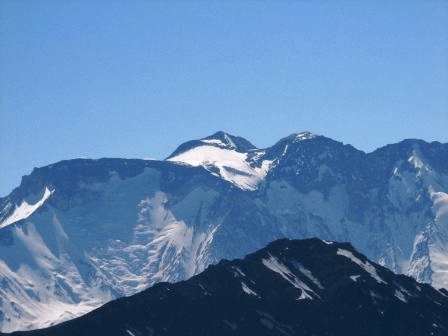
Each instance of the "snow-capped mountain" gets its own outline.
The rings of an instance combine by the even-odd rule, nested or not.
[[[410,140],[386,146],[368,154],[328,138],[305,132],[292,135],[265,149],[258,149],[248,141],[219,131],[210,137],[185,143],[164,161],[111,159],[92,160],[82,159],[64,161],[42,168],[37,168],[8,196],[0,200],[0,327],[2,331],[39,328],[78,316],[115,298],[134,294],[159,281],[174,282],[188,278],[224,258],[239,258],[258,249],[277,238],[302,238],[315,237],[337,241],[349,241],[372,260],[396,272],[410,275],[419,281],[448,289],[448,144]]]
[[[266,151],[257,149],[252,144],[243,138],[231,136],[223,132],[218,132],[211,136],[197,141],[189,142],[179,147],[167,160],[168,161],[187,164],[191,166],[201,166],[208,170],[211,174],[230,182],[243,190],[256,190],[258,185],[263,181],[272,165],[273,160],[263,159]]]
[[[17,336],[24,335],[57,336],[62,335],[105,335],[114,336],[145,335],[313,335],[395,335],[448,335],[448,291],[438,291],[429,285],[417,283],[413,278],[395,274],[389,270],[370,261],[347,243],[336,243],[317,239],[299,240],[281,239],[241,260],[223,261],[186,281],[173,284],[161,283],[133,296],[116,300],[84,316],[47,329],[28,332],[17,333]]]

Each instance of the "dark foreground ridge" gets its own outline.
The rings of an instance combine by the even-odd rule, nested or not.
[[[13,333],[13,335],[110,335],[136,336],[151,335],[358,335],[448,335],[448,294],[445,290],[439,291],[428,285],[418,283],[412,278],[396,274],[370,261],[347,243],[326,242],[318,239],[296,240],[280,239],[241,260],[223,261],[188,280],[174,284],[160,283],[136,295],[116,300],[82,317],[43,330]]]

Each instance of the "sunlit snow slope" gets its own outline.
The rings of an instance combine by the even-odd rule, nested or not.
[[[107,159],[97,160],[73,159],[36,169],[7,197],[0,199],[0,329],[4,331],[42,327],[80,315],[114,298],[134,294],[159,281],[175,282],[201,272],[206,266],[219,260],[241,257],[260,248],[275,239],[284,237],[297,238],[317,237],[335,241],[348,241],[371,259],[398,273],[407,273],[419,281],[448,288],[448,145],[417,140],[408,140],[384,147],[368,154],[333,140],[305,132],[292,135],[265,149],[258,149],[245,139],[219,132],[209,137],[184,143],[165,161]],[[281,271],[281,267],[266,259],[267,264]],[[246,284],[245,291],[250,292],[250,284]]]
[[[266,151],[253,148],[247,151],[242,150],[232,139],[233,137],[221,132],[217,132],[214,136],[200,140],[198,144],[168,158],[168,161],[183,163],[193,166],[201,166],[208,170],[213,175],[218,176],[244,190],[255,190],[261,181],[262,182],[272,165],[273,160],[263,160]]]

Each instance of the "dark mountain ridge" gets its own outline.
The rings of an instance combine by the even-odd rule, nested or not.
[[[139,335],[361,335],[448,335],[448,292],[439,292],[430,286],[418,283],[411,278],[396,274],[370,261],[347,243],[324,242],[318,239],[298,240],[281,239],[241,260],[224,260],[207,268],[203,273],[176,284],[160,283],[138,294],[111,302],[84,316],[47,329],[12,334],[17,336],[22,335],[50,336],[63,335]]]

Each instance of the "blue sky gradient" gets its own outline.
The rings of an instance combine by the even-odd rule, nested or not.
[[[0,109],[0,196],[5,196],[20,183],[21,176],[30,173],[33,168],[76,157],[165,158],[182,142],[207,136],[218,130],[245,137],[259,147],[269,146],[290,133],[308,130],[347,143],[368,152],[387,144],[410,138],[448,142],[448,1],[442,1],[204,1],[19,1],[3,0],[0,4],[0,63],[1,104]]]

